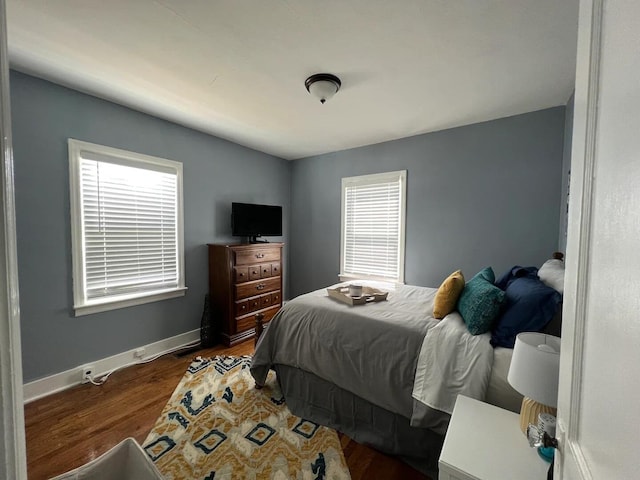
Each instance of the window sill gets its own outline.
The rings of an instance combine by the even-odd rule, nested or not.
[[[74,305],[75,317],[96,313],[108,311],[127,307],[139,305],[182,296],[186,293],[187,287],[178,287],[178,288],[133,295],[126,295],[89,302],[81,305]]]
[[[340,273],[339,278],[340,282],[362,280],[372,281],[403,285],[405,284],[403,280],[393,279],[386,277],[380,277],[364,275],[348,274]]]

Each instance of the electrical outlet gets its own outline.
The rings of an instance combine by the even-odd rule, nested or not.
[[[91,377],[95,376],[94,365],[85,365],[80,368],[81,378],[81,383],[88,383],[91,381]]]
[[[145,356],[146,350],[144,347],[140,347],[134,351],[134,357],[138,359],[142,359]]]

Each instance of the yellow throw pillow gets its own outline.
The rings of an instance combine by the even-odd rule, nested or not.
[[[442,319],[448,314],[455,310],[458,299],[465,285],[465,280],[462,272],[459,270],[454,272],[443,281],[436,294],[434,302],[433,317],[437,319]]]

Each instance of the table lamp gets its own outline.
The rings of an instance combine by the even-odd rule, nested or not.
[[[520,415],[520,427],[525,435],[529,424],[537,425],[539,413],[548,413],[555,416],[557,403],[559,374],[560,338],[542,333],[526,332],[517,335],[507,379],[509,383],[513,388],[524,396],[522,403]]]

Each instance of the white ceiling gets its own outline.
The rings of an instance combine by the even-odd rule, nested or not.
[[[565,104],[573,89],[577,27],[578,0],[96,0],[7,0],[9,48],[11,67],[289,160],[542,109]],[[342,78],[342,89],[323,106],[305,91],[304,78],[318,72],[330,72]]]

